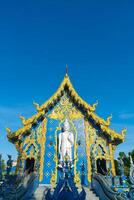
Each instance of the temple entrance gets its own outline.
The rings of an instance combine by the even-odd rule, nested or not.
[[[34,172],[34,168],[35,160],[34,158],[29,159],[31,158],[27,158],[26,160],[25,167],[25,172],[26,170],[29,175],[31,172]]]
[[[106,175],[107,173],[106,160],[104,159],[97,159],[96,163],[97,165],[97,173],[99,173],[103,175]]]

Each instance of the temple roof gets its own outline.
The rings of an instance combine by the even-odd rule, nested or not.
[[[14,143],[14,139],[15,140],[21,137],[21,136],[32,128],[33,124],[35,124],[37,120],[45,115],[45,113],[47,113],[49,109],[53,107],[61,97],[63,94],[64,90],[68,90],[68,92],[73,102],[79,107],[83,109],[85,113],[87,118],[92,119],[92,120],[101,130],[101,131],[107,135],[114,141],[118,144],[124,141],[126,129],[123,129],[120,134],[108,127],[110,126],[110,121],[112,117],[112,115],[110,115],[105,121],[104,119],[100,117],[95,113],[96,107],[98,104],[97,102],[92,105],[90,105],[83,100],[77,93],[74,88],[71,82],[67,73],[66,74],[60,86],[54,95],[47,101],[44,104],[40,105],[39,104],[34,102],[34,104],[37,110],[37,113],[28,119],[25,119],[22,115],[20,118],[22,121],[23,127],[12,133],[12,131],[8,128],[6,129],[8,134],[7,133],[8,140]]]

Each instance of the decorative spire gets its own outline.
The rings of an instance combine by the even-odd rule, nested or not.
[[[19,116],[19,118],[20,118],[23,125],[26,125],[26,120],[24,116]]]
[[[98,106],[98,99],[95,104],[94,102],[93,106],[92,104],[93,111],[95,111],[97,106]]]
[[[11,135],[11,129],[10,128],[6,128],[7,134],[10,135]]]
[[[34,101],[33,102],[34,106],[35,106],[37,111],[41,111],[42,109],[40,105]]]
[[[66,76],[68,76],[68,65],[66,63]]]
[[[109,126],[112,118],[112,114],[109,114],[111,115],[107,117],[106,121],[108,126]]]
[[[124,138],[127,130],[127,128],[124,128],[121,132],[121,134]]]

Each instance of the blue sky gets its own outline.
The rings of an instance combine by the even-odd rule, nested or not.
[[[79,0],[75,1],[66,0],[48,1],[27,1],[5,1],[0,1],[0,89],[1,93],[0,98],[0,151],[5,159],[10,152],[15,160],[17,155],[14,146],[7,141],[5,127],[10,127],[13,131],[22,125],[18,117],[20,114],[29,117],[35,113],[35,109],[31,102],[34,100],[41,104],[45,102],[57,89],[64,76],[66,63],[69,65],[69,75],[74,86],[78,92],[90,105],[99,99],[99,103],[96,113],[105,118],[112,112],[113,116],[111,127],[119,131],[124,127],[128,129],[126,137],[126,142],[118,147],[116,154],[120,151],[128,151],[134,148],[134,139],[133,135],[134,131],[134,11],[134,1],[115,0],[103,1],[98,0],[92,1]]]

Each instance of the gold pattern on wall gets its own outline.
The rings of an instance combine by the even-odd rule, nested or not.
[[[73,132],[75,135],[74,148],[74,180],[78,180],[79,172],[77,172],[76,167],[78,159],[77,150],[78,147],[77,142],[78,134],[73,122],[71,121],[69,121],[71,124],[73,128]]]
[[[40,145],[40,166],[39,173],[40,177],[39,178],[41,182],[43,179],[43,173],[44,159],[45,148],[46,136],[46,132],[47,120],[45,117],[42,123],[38,128],[37,136],[38,138],[37,137],[38,142]]]
[[[18,174],[20,166],[21,157],[22,153],[22,143],[20,143],[19,141],[15,143],[16,148],[18,152],[17,164],[16,168],[16,172],[14,173]]]
[[[76,185],[76,186],[80,186],[81,184],[80,176],[80,172],[76,173],[74,177],[74,181]]]
[[[52,113],[48,115],[48,117],[54,119],[58,120],[62,120],[66,118],[64,117],[66,117],[72,120],[77,119],[83,118],[83,116],[81,112],[77,109],[69,99],[67,96],[67,94],[64,94],[59,103],[56,107],[52,112]]]
[[[115,168],[114,157],[115,146],[112,146],[111,142],[110,144],[109,142],[109,147],[111,160],[112,168],[112,172],[113,176],[116,176]]]
[[[96,161],[99,157],[99,159],[111,160],[110,153],[109,155],[109,150],[110,149],[106,148],[106,144],[105,140],[99,137],[98,137],[96,141],[94,146],[93,147],[93,153],[95,156],[94,157]],[[100,147],[103,149],[104,153],[104,154],[103,156],[102,151],[99,150],[99,146]],[[96,153],[98,150],[98,156]]]
[[[32,159],[30,158],[34,158],[35,162],[35,166],[36,166],[37,160],[37,156],[39,151],[38,146],[35,141],[35,139],[28,137],[24,142],[23,146],[27,145],[26,146],[24,150],[23,150],[21,154],[22,168],[24,171],[24,164],[26,159],[28,158]],[[27,152],[30,147],[31,147],[29,154]]]
[[[88,123],[89,125],[87,127],[89,136],[90,144],[91,147],[91,143],[92,145],[95,141],[96,135],[96,131],[92,126],[92,125]]]
[[[54,170],[53,172],[52,170],[50,183],[52,187],[53,188],[54,188],[56,183],[57,178],[55,177],[57,177],[56,172],[56,170]]]
[[[57,143],[57,139],[58,131],[62,129],[60,127],[63,122],[63,121],[64,120],[60,121],[59,125],[56,129],[54,137],[55,139],[55,143],[54,147],[55,151],[54,158],[53,159],[55,163],[55,168],[52,172],[50,182],[52,185],[52,187],[54,187],[57,181],[57,174],[58,160],[58,159],[57,145],[58,145]]]
[[[84,122],[85,126],[85,133],[86,145],[86,149],[87,163],[87,178],[90,184],[91,180],[91,166],[90,151],[90,147],[93,141],[90,141],[89,138],[89,134],[93,134],[94,133],[89,133],[89,123],[86,119]]]
[[[34,147],[34,152],[32,148],[30,151],[30,155],[29,153],[30,158],[32,158],[32,155],[37,155],[39,151],[38,149],[38,145],[36,144],[35,139],[31,139],[30,141],[29,139],[29,143],[25,143],[24,141],[24,145],[27,144],[26,148],[23,150],[23,154],[27,156],[24,157],[27,157],[28,153],[27,155],[28,147],[29,149],[31,145],[32,146]]]

